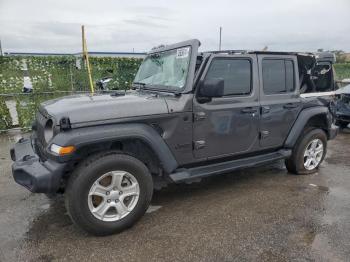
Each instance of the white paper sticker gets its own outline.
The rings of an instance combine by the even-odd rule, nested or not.
[[[176,58],[184,58],[188,57],[190,48],[188,47],[184,48],[177,49],[177,53]]]

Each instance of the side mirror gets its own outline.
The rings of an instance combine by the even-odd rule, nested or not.
[[[208,79],[200,83],[199,88],[199,97],[211,98],[216,97],[222,97],[224,93],[224,79],[222,78],[211,78],[213,79]]]

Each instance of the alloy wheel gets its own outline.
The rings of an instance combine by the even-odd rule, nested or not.
[[[139,199],[140,189],[139,185],[135,177],[127,171],[112,171],[103,175],[96,180],[91,187],[88,196],[88,205],[91,213],[99,220],[111,222],[120,220],[129,214],[135,207]]]
[[[324,147],[323,143],[321,139],[313,139],[306,147],[304,154],[304,165],[305,169],[309,170],[313,170],[314,169],[318,166],[322,159],[324,151]]]

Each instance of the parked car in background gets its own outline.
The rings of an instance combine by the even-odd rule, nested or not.
[[[350,84],[341,88],[336,91],[337,98],[336,103],[336,115],[337,123],[340,127],[344,128],[348,126],[350,123]]]
[[[96,82],[96,86],[97,90],[107,91],[110,90],[110,87],[109,82],[110,84],[113,79],[112,77],[111,77],[105,77],[97,81]]]

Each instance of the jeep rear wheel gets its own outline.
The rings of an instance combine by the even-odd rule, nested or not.
[[[114,152],[110,152],[97,155],[92,157],[80,165],[74,172],[68,182],[68,186],[66,192],[66,207],[69,214],[73,221],[80,227],[90,233],[97,235],[106,235],[119,232],[131,226],[140,219],[147,209],[150,203],[153,191],[153,184],[151,175],[145,165],[137,159],[131,156]]]
[[[324,131],[320,129],[307,129],[302,135],[297,142],[293,149],[292,156],[288,159],[285,162],[287,170],[291,173],[298,174],[308,174],[315,173],[323,160],[326,154],[327,144],[327,139],[326,135]]]

